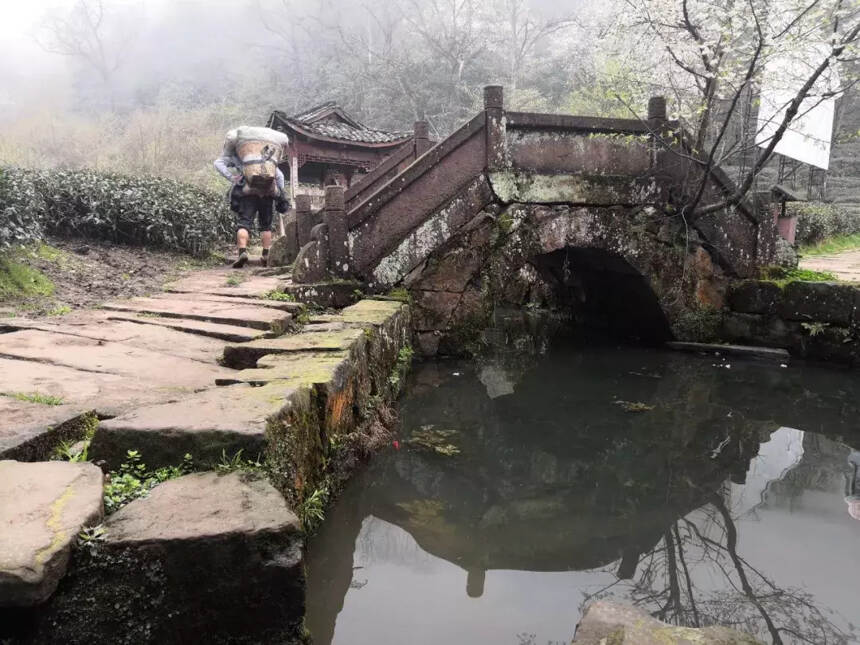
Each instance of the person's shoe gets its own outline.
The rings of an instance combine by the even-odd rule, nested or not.
[[[245,266],[249,259],[249,256],[246,250],[242,250],[239,255],[238,259],[232,264],[233,268],[241,268]]]

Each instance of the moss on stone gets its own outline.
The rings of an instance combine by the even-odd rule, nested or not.
[[[672,326],[676,338],[680,340],[699,342],[710,342],[719,339],[722,323],[722,314],[719,310],[704,308],[690,309],[679,312]]]
[[[760,273],[762,281],[770,282],[782,288],[792,282],[834,282],[839,280],[833,273],[796,268],[788,268],[777,266],[766,266],[761,269]]]

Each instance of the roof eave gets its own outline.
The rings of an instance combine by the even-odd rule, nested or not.
[[[411,133],[406,134],[401,138],[386,142],[375,142],[357,141],[350,139],[345,139],[325,136],[308,129],[301,127],[301,125],[289,119],[285,120],[279,117],[282,124],[295,132],[311,139],[332,143],[374,148],[385,148],[398,146],[410,140],[412,136]],[[270,117],[270,123],[274,120]]]

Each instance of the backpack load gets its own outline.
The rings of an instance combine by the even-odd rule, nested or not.
[[[285,155],[288,139],[287,134],[265,127],[243,126],[228,132],[225,144],[225,153],[237,157],[242,162],[242,171],[245,178],[246,186],[256,192],[274,192],[274,184],[278,164]]]

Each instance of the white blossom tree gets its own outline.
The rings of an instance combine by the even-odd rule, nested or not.
[[[852,0],[627,0],[622,0],[619,17],[608,34],[617,51],[623,52],[627,43],[637,41],[638,57],[626,57],[642,77],[668,94],[684,126],[692,134],[691,147],[697,163],[707,173],[712,167],[745,157],[752,157],[732,193],[713,203],[701,204],[705,191],[704,179],[688,189],[687,213],[700,216],[739,204],[746,196],[792,123],[822,100],[839,96],[856,81],[851,71],[857,58],[860,29],[860,4]],[[781,69],[791,69],[790,78],[781,79],[792,91],[766,141],[748,134],[750,113],[742,114],[745,103],[758,107],[758,95],[764,75],[781,59]],[[729,137],[738,119],[746,118],[738,129],[742,136]],[[839,87],[832,83],[834,71],[842,76]],[[630,37],[634,33],[647,34],[643,41]]]

